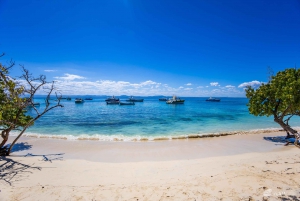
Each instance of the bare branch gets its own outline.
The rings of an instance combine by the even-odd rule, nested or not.
[[[289,120],[296,114],[288,114],[291,116],[289,117],[288,118],[283,121],[286,122],[287,125],[290,125],[288,124]]]
[[[57,103],[52,106],[49,101],[51,95],[55,90],[54,82],[46,82],[46,76],[42,75],[35,77],[22,65],[21,65],[23,73],[21,77],[25,83],[13,79],[8,76],[9,69],[16,64],[11,60],[9,66],[7,67],[0,65],[0,77],[4,85],[3,90],[6,96],[5,99],[9,104],[5,106],[8,112],[13,111],[13,119],[9,120],[0,120],[0,125],[3,125],[4,128],[1,135],[3,139],[2,143],[0,144],[0,148],[4,145],[8,138],[9,134],[12,129],[21,128],[19,134],[11,144],[8,149],[7,154],[8,156],[12,148],[19,138],[21,137],[28,127],[32,126],[35,121],[51,110],[58,107],[64,107],[61,103],[62,94],[55,92]],[[43,88],[47,90],[47,94],[45,102],[45,107],[42,111],[38,109],[35,105],[34,100],[34,95],[46,85],[47,87]],[[24,114],[24,109],[29,106],[34,109],[36,115],[30,118]],[[22,116],[29,119],[25,121],[19,118],[23,118]],[[22,98],[23,95],[29,96],[30,97]],[[0,57],[1,57],[5,54],[1,54]],[[49,89],[47,84],[50,84]]]

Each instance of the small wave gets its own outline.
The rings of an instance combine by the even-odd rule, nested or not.
[[[117,135],[104,135],[100,134],[94,135],[77,135],[79,136],[71,135],[61,135],[43,134],[29,133],[23,134],[23,136],[37,138],[55,139],[70,140],[80,140],[103,141],[133,141],[131,142],[138,141],[153,141],[176,140],[183,140],[199,138],[208,138],[225,136],[232,135],[239,135],[254,134],[265,133],[278,132],[283,131],[282,129],[274,128],[270,128],[266,129],[259,129],[244,131],[232,131],[228,132],[210,133],[204,133],[184,135],[156,136],[141,136],[137,135],[133,136]],[[19,134],[16,132],[12,132],[11,136],[16,136]],[[296,129],[300,129],[300,128],[294,128]]]

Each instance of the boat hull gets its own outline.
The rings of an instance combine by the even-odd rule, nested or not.
[[[117,105],[121,102],[117,101],[106,101],[106,104],[109,105]]]
[[[145,100],[143,99],[129,99],[125,101],[129,102],[143,102]]]
[[[216,98],[208,98],[210,99],[206,99],[206,101],[211,102],[220,102],[220,99]]]
[[[184,104],[184,100],[178,100],[174,101],[172,100],[170,101],[166,101],[167,104]]]
[[[123,102],[120,102],[119,105],[135,105],[135,103],[133,102],[125,102],[127,103]]]
[[[84,103],[84,100],[82,99],[75,99],[75,103],[78,104]]]

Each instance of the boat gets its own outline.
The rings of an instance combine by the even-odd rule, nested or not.
[[[40,103],[38,102],[32,102],[30,98],[25,98],[24,100],[26,101],[27,107],[33,107],[40,106]]]
[[[220,99],[211,97],[207,99],[206,100],[206,101],[215,102],[220,102]]]
[[[31,103],[33,104],[29,103],[29,104],[30,105],[26,106],[30,108],[40,106],[40,103]]]
[[[119,101],[114,100],[110,101],[106,101],[106,104],[109,105],[117,105],[121,102],[118,100]]]
[[[135,103],[133,102],[120,102],[119,105],[135,105]]]
[[[142,102],[145,100],[143,99],[137,99],[133,98],[133,96],[130,97],[130,98],[125,101],[130,102]]]
[[[91,98],[85,98],[85,100],[94,100]]]
[[[69,98],[68,96],[67,100],[71,100],[70,96]]]
[[[75,103],[84,103],[84,100],[80,98],[76,98],[75,101]]]
[[[165,98],[159,98],[159,101],[167,101],[169,99]]]
[[[115,98],[113,95],[112,97],[108,98],[105,100],[106,102],[111,101],[119,101],[119,98]]]
[[[174,95],[174,96],[165,102],[168,104],[183,104],[185,100],[179,98]]]

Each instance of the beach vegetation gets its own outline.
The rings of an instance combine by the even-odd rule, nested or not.
[[[300,69],[290,68],[279,72],[275,75],[272,75],[267,83],[263,83],[260,87],[256,89],[250,86],[246,87],[246,96],[249,100],[248,107],[250,113],[256,116],[273,116],[275,122],[281,126],[285,131],[293,134],[297,140],[295,140],[295,145],[300,148],[299,141],[300,137],[297,131],[290,126],[289,123],[290,119],[295,116],[300,116]]]
[[[12,78],[10,75],[10,71],[13,66],[15,66],[15,62],[11,60],[8,65],[4,65],[0,62],[0,129],[1,133],[0,146],[0,155],[9,155],[12,149],[15,144],[24,133],[26,129],[33,125],[35,121],[41,117],[49,111],[57,107],[63,107],[60,101],[62,96],[56,93],[55,93],[54,82],[47,82],[46,77],[42,75],[35,77],[23,66],[21,66],[21,76],[17,78]],[[39,90],[42,90],[46,94],[45,105],[42,109],[37,107],[36,103],[34,103],[34,97]],[[10,144],[6,144],[9,138],[12,131],[17,132],[17,136]],[[49,103],[50,95],[54,93],[55,94],[57,101],[55,104]],[[26,114],[29,108],[34,111],[34,116]],[[4,56],[3,53],[0,57]]]

